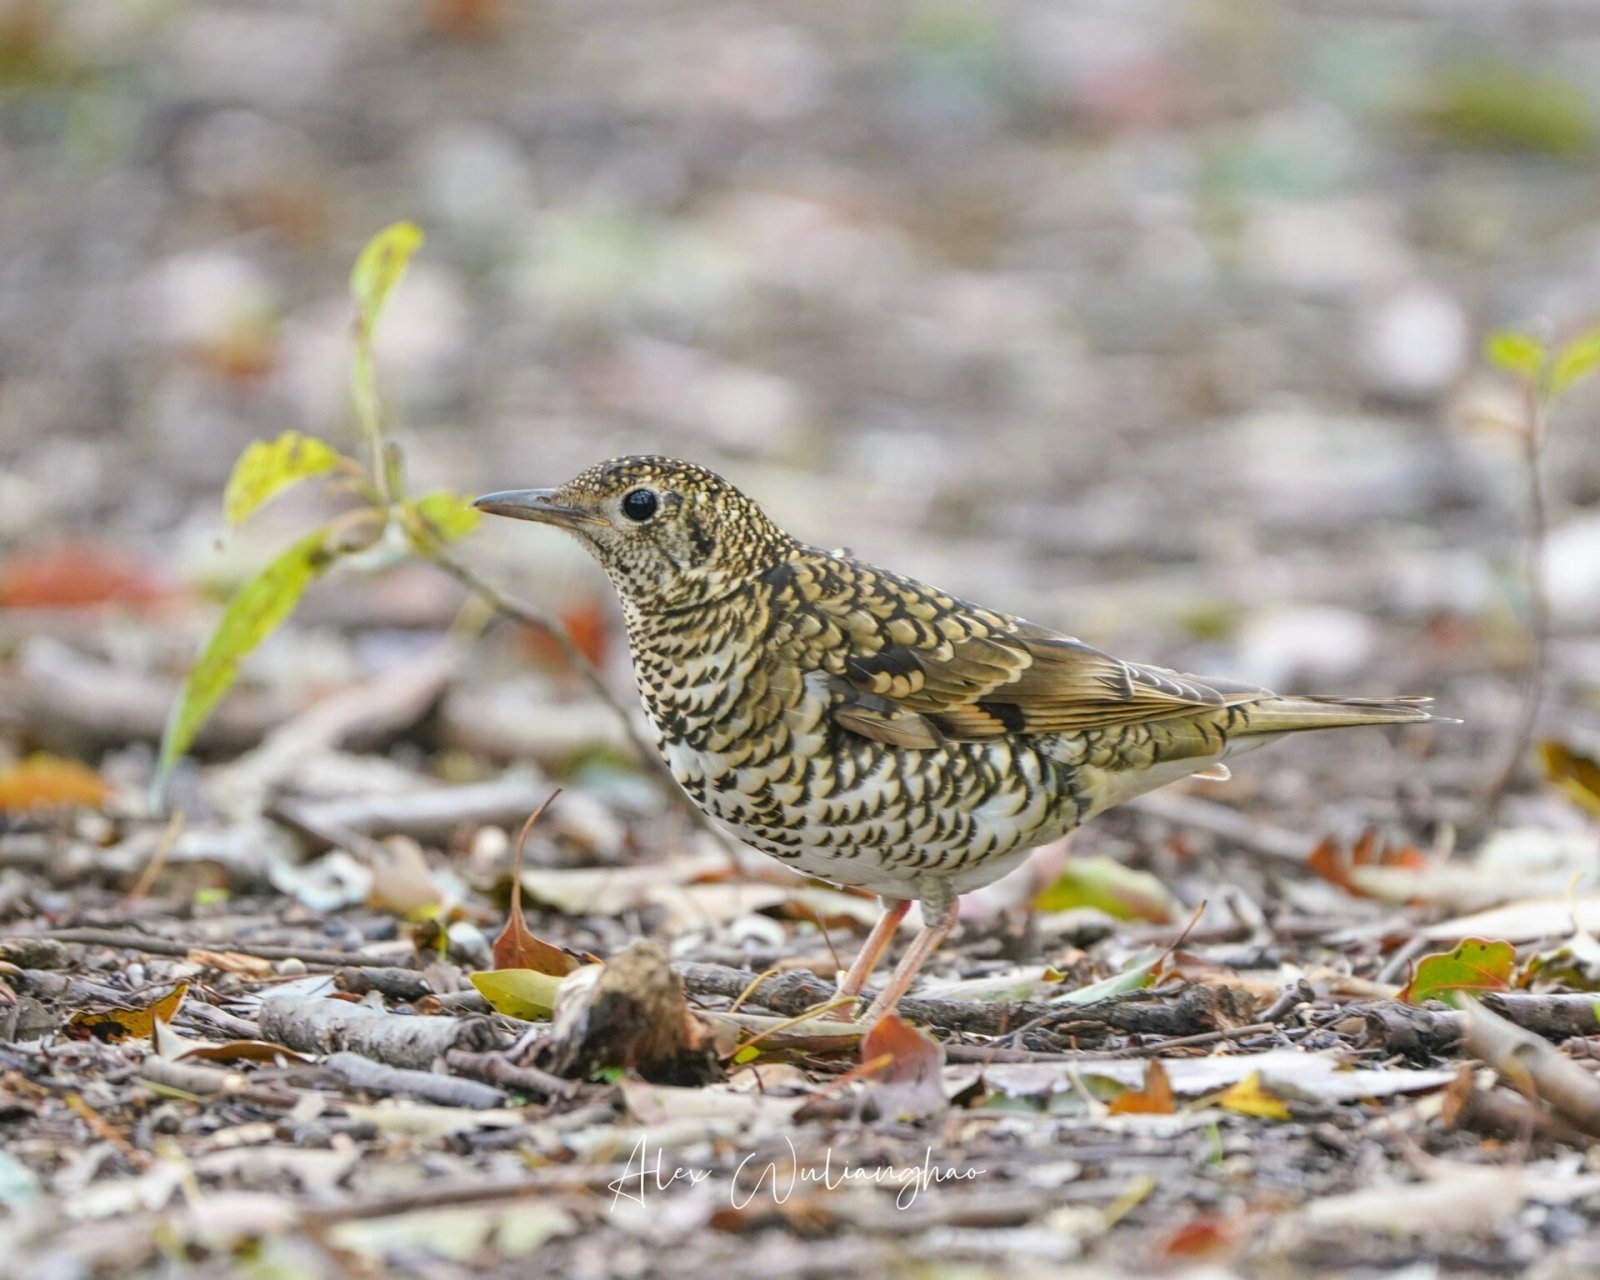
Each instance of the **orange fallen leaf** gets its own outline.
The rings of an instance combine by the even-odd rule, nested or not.
[[[111,797],[111,788],[99,774],[80,762],[44,754],[35,754],[20,763],[0,772],[0,812],[23,812],[31,810],[75,807],[102,809]]]
[[[169,1022],[187,993],[188,983],[179,983],[171,992],[148,1005],[132,1009],[112,1009],[93,1012],[81,1011],[73,1015],[65,1027],[67,1034],[77,1039],[94,1039],[109,1043],[115,1043],[131,1038],[148,1038],[153,1035],[156,1021]]]
[[[1168,1075],[1158,1059],[1152,1059],[1148,1064],[1142,1088],[1126,1090],[1111,1102],[1108,1110],[1111,1115],[1128,1114],[1174,1114],[1176,1109]]]
[[[558,620],[577,649],[593,665],[604,666],[609,639],[608,613],[597,598],[575,603],[559,613]],[[528,625],[522,632],[524,648],[536,661],[549,666],[565,666],[565,657],[561,646],[547,631]]]
[[[1419,871],[1427,866],[1427,857],[1412,846],[1388,846],[1377,831],[1369,829],[1361,835],[1352,848],[1347,851],[1332,837],[1324,838],[1306,860],[1309,868],[1353,896],[1373,897],[1353,879],[1351,872],[1354,868],[1366,866],[1396,867]]]
[[[1247,1222],[1242,1217],[1205,1214],[1177,1227],[1155,1248],[1157,1260],[1192,1259],[1226,1260],[1238,1252]]]
[[[137,565],[130,558],[107,547],[89,543],[70,543],[45,549],[20,553],[0,565],[0,606],[23,608],[74,608],[115,602],[145,606],[174,595],[174,588]]]

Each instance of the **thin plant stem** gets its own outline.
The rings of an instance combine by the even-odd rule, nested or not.
[[[443,547],[431,539],[417,544],[427,557],[498,611],[540,630],[556,643],[564,658],[601,700],[615,712],[639,761],[653,774],[676,804],[691,814],[702,827],[721,837],[695,806],[690,805],[654,746],[638,732],[626,707],[615,697],[598,669],[579,648],[564,625],[557,619],[538,607],[509,595],[452,555]]]
[[[1514,729],[1507,740],[1507,751],[1481,801],[1479,819],[1484,825],[1493,820],[1516,773],[1527,756],[1538,719],[1545,684],[1550,634],[1550,610],[1545,573],[1547,533],[1547,507],[1541,464],[1546,428],[1546,408],[1540,387],[1531,381],[1525,388],[1525,406],[1522,439],[1527,508],[1524,538],[1524,570],[1528,639],[1528,650],[1521,681],[1519,709]]]

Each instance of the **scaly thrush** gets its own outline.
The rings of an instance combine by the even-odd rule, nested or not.
[[[891,1010],[955,922],[958,895],[994,881],[1020,863],[1032,848],[1056,839],[1106,808],[1184,776],[1226,777],[1225,757],[1282,735],[1304,730],[1428,720],[1423,700],[1283,696],[1233,680],[1202,678],[1120,660],[1045,627],[967,602],[856,558],[802,544],[776,526],[750,498],[704,467],[661,457],[638,456],[606,461],[557,488],[499,492],[476,500],[483,511],[560,526],[597,557],[621,598],[639,690],[663,758],[694,803],[741,839],[808,875],[877,892],[886,909],[839,988],[857,996],[913,899],[921,903],[924,924],[865,1017],[870,1022]]]

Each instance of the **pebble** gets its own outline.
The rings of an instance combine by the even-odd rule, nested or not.
[[[1600,621],[1600,513],[1588,513],[1565,521],[1549,531],[1545,549],[1544,566],[1545,581],[1553,618],[1557,625],[1590,625]]]
[[[1236,675],[1282,691],[1331,689],[1340,681],[1351,679],[1366,668],[1376,652],[1377,640],[1373,624],[1356,611],[1327,606],[1300,606],[1254,615],[1240,628]]]
[[[1368,389],[1392,400],[1411,403],[1426,403],[1449,391],[1469,363],[1471,330],[1463,307],[1447,290],[1420,282],[1390,292],[1357,312],[1357,359]]]
[[[468,240],[505,237],[522,223],[534,201],[534,187],[528,163],[515,139],[501,129],[481,123],[463,122],[444,126],[422,141],[413,161],[420,197],[431,222]]]

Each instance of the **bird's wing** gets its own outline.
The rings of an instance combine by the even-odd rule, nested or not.
[[[779,577],[774,638],[796,661],[833,676],[834,720],[852,731],[897,746],[927,748],[948,741],[979,741],[1004,735],[1079,732],[1169,718],[1272,696],[1269,691],[1231,681],[1200,678],[1117,659],[1071,637],[955,599],[919,583],[840,557],[788,565]]]

